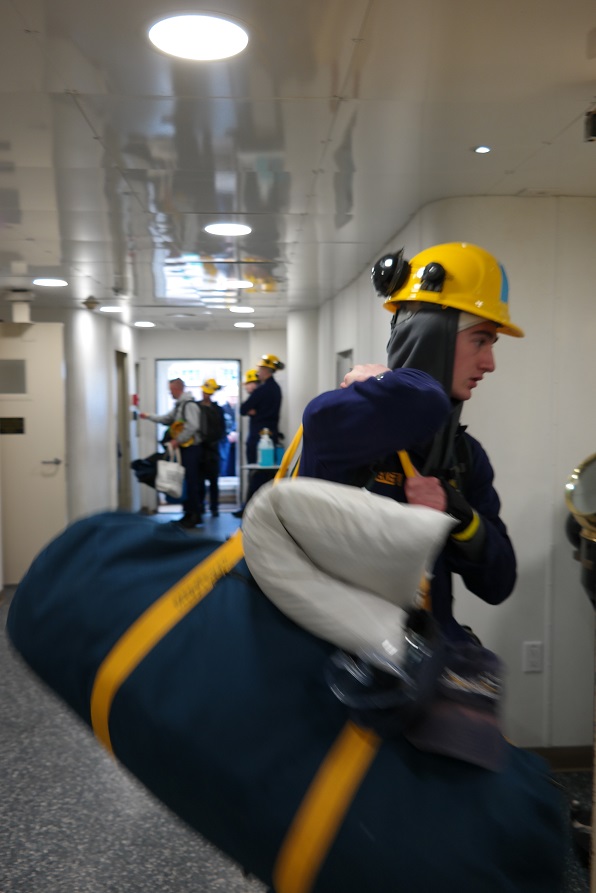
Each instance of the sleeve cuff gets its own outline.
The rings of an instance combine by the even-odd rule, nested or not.
[[[478,513],[474,510],[472,520],[468,526],[461,532],[451,535],[451,539],[460,542],[469,542],[474,537],[478,530],[480,525],[480,519]]]

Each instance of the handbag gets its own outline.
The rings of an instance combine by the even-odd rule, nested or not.
[[[155,489],[169,496],[176,497],[181,497],[185,478],[185,469],[182,463],[180,450],[178,447],[174,450],[169,443],[166,445],[168,458],[158,460],[155,484]]]

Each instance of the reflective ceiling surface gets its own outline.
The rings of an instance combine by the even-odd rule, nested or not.
[[[596,6],[592,0],[530,0],[495,4],[466,0],[212,0],[204,7],[159,0],[0,0],[0,315],[10,320],[10,302],[30,289],[36,308],[77,308],[88,298],[125,307],[125,321],[151,320],[161,326],[227,329],[239,318],[211,304],[225,278],[253,281],[251,290],[229,289],[223,296],[255,307],[251,320],[261,328],[283,328],[288,310],[319,307],[372,263],[387,241],[426,203],[456,195],[596,195],[596,145],[583,139],[584,114],[596,98]],[[180,12],[217,12],[245,23],[251,40],[242,55],[218,62],[188,62],[164,55],[148,42],[146,30],[157,18]],[[250,224],[253,233],[241,238],[210,236],[203,227],[223,220]],[[35,276],[67,279],[66,288],[42,289],[31,284]],[[481,143],[493,147],[490,155],[478,156],[471,149]]]

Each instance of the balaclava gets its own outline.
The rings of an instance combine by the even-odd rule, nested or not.
[[[414,368],[428,373],[440,383],[450,397],[451,392],[457,332],[481,322],[481,318],[447,307],[442,308],[422,302],[413,302],[400,308],[393,318],[391,334],[387,347],[387,364],[391,369],[402,368]],[[451,465],[454,441],[462,408],[462,402],[451,399],[452,411],[448,420],[424,449],[424,466],[418,470],[423,474],[439,473]]]

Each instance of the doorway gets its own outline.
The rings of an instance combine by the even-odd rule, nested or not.
[[[116,397],[117,415],[116,423],[117,437],[117,502],[119,510],[130,511],[132,506],[131,469],[130,418],[130,398],[128,384],[128,354],[115,350],[115,358],[117,393]]]
[[[353,349],[336,353],[336,386],[339,387],[345,376],[353,366]]]
[[[0,326],[0,478],[3,580],[3,584],[17,584],[38,552],[67,525],[67,508],[65,464],[66,442],[63,327],[60,323],[11,324],[3,322]]]

